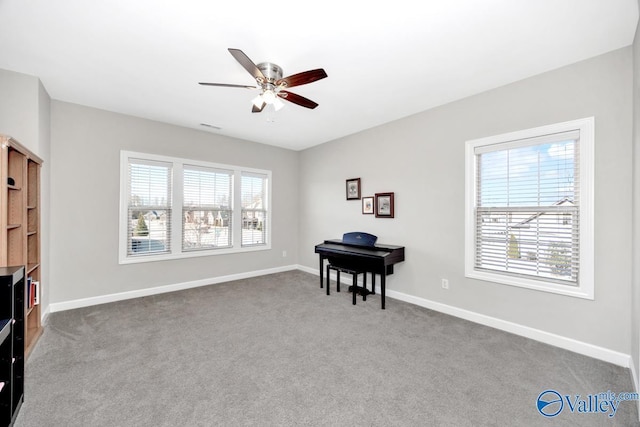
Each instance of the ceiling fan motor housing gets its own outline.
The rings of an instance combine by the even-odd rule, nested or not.
[[[257,64],[257,67],[262,73],[266,79],[266,82],[272,84],[283,77],[283,71],[281,67],[275,64],[267,62]]]

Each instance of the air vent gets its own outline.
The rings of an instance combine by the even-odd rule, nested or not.
[[[221,127],[216,126],[211,124],[205,123],[200,123],[200,125],[206,127],[218,130],[221,130]]]

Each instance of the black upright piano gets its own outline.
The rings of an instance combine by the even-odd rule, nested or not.
[[[381,308],[385,310],[385,297],[386,275],[393,274],[394,264],[404,261],[404,246],[376,244],[377,237],[368,233],[352,232],[343,234],[343,240],[326,240],[322,243],[315,246],[315,253],[319,253],[320,275],[320,285],[323,286],[324,274],[324,260],[327,259],[330,264],[355,270],[372,273],[372,284],[375,291],[375,275],[379,274],[381,278]]]

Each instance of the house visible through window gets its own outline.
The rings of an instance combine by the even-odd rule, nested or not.
[[[466,275],[475,278],[588,298],[593,298],[593,262],[589,262],[593,257],[592,200],[593,176],[593,119],[587,119],[467,142],[467,215],[466,238]]]
[[[266,226],[267,212],[266,208],[267,196],[266,190],[267,182],[267,176],[263,174],[259,174],[243,172],[242,175],[241,192],[242,196],[242,245],[247,246],[265,244],[266,240]]]
[[[183,250],[188,251],[193,250],[232,247],[232,208],[231,204],[232,196],[233,171],[227,170],[220,170],[189,165],[185,165],[183,171],[184,178],[183,231]]]
[[[270,249],[269,205],[271,172],[234,166],[148,154],[123,151],[121,155],[121,170],[120,263],[139,262],[265,249]]]
[[[128,164],[128,186],[127,235],[128,239],[127,250],[127,255],[152,254],[166,253],[170,251],[171,223],[171,213],[172,163],[157,162],[141,159],[131,159]]]

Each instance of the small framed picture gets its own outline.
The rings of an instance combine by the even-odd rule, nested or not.
[[[374,214],[374,198],[375,197],[372,196],[368,197],[362,197],[362,214]]]
[[[393,192],[389,193],[375,193],[375,216],[383,218],[394,218],[394,193]]]
[[[346,179],[346,200],[358,200],[361,198],[360,191],[360,178],[356,178],[352,179]]]

